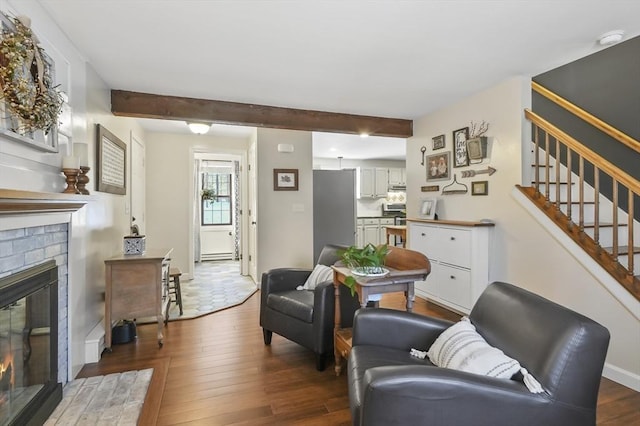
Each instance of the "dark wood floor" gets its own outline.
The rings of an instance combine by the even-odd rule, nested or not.
[[[155,324],[138,326],[138,341],[115,346],[112,354],[105,353],[99,363],[86,365],[78,377],[94,376],[115,372],[153,367],[154,373],[143,411],[140,425],[290,425],[350,425],[346,375],[335,377],[332,364],[323,372],[316,372],[313,353],[274,334],[271,346],[264,346],[259,321],[259,292],[242,305],[196,319],[170,322],[165,329],[165,345],[158,349]],[[640,394],[603,378],[598,403],[598,425],[640,425]],[[457,320],[457,315],[418,299],[413,311]],[[382,307],[403,309],[404,301],[401,296],[387,295],[381,302]]]

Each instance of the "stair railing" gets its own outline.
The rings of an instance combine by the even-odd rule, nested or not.
[[[631,293],[640,301],[640,279],[634,275],[634,200],[640,196],[640,182],[543,118],[528,109],[524,113],[533,126],[534,160],[534,176],[532,188],[518,187],[577,243],[599,263]],[[602,175],[608,176],[612,182],[612,215],[613,241],[612,248],[608,251],[600,246],[600,230],[604,225],[600,218],[600,188]],[[585,233],[585,173],[585,164],[593,169],[594,205],[594,221],[592,238]],[[621,225],[618,217],[619,193],[627,194],[627,221]],[[573,160],[577,160],[578,191],[577,202],[572,201]],[[627,248],[620,245],[618,235],[620,227],[627,227]],[[561,212],[561,185],[566,185],[566,197],[567,208],[566,215]],[[562,181],[560,163],[561,156],[565,159],[566,173],[566,181]],[[640,152],[640,143],[625,135],[629,143]],[[555,155],[555,175],[552,179],[550,167],[552,155]],[[620,255],[626,254],[627,267],[619,263]],[[575,222],[572,204],[578,204],[577,222]],[[538,171],[541,167],[545,167],[544,180],[540,179]],[[541,147],[544,153],[544,164],[541,163]],[[614,138],[619,139],[621,132],[617,132]],[[551,186],[555,186],[555,195],[551,191]],[[539,191],[544,184],[544,194]],[[552,194],[556,198],[552,202]],[[599,124],[598,128],[605,127]]]

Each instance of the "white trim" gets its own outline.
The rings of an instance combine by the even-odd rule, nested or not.
[[[621,384],[634,390],[635,391],[640,392],[640,376],[629,371],[620,368],[615,366],[608,363],[605,363],[603,371],[603,376],[617,383]]]
[[[91,331],[87,336],[85,340],[85,364],[94,363],[99,361],[101,354],[105,347],[104,342],[105,335],[104,324],[104,318],[102,318]]]
[[[66,212],[64,213],[53,213],[31,214],[2,215],[0,219],[0,231],[50,225],[64,223],[70,223],[71,219],[71,213]]]

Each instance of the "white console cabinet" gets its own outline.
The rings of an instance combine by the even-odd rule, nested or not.
[[[407,247],[425,254],[431,263],[431,272],[426,281],[415,282],[416,295],[464,314],[468,314],[476,300],[489,283],[489,263],[490,243],[494,223],[435,220],[408,219]]]

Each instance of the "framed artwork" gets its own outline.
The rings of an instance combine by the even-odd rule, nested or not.
[[[432,144],[433,142],[432,149],[434,150],[443,149],[445,146],[445,135],[443,134],[432,138]]]
[[[475,138],[467,139],[467,152],[470,165],[471,164],[476,164],[482,162],[487,156],[487,137],[479,137]]]
[[[437,203],[437,198],[425,198],[420,201],[419,210],[418,214],[420,218],[427,219],[434,219],[436,211]]]
[[[453,142],[454,162],[453,167],[460,167],[467,166],[469,163],[467,151],[467,140],[469,137],[469,129],[470,128],[466,127],[453,131]]]
[[[274,191],[298,191],[298,169],[274,169]]]
[[[476,181],[471,183],[472,195],[488,195],[488,181]]]
[[[97,143],[96,147],[97,157],[97,190],[99,191],[122,195],[126,194],[126,144],[101,125],[97,123]]]
[[[426,169],[426,181],[432,181],[446,180],[450,179],[451,173],[451,151],[441,153],[427,156]]]

